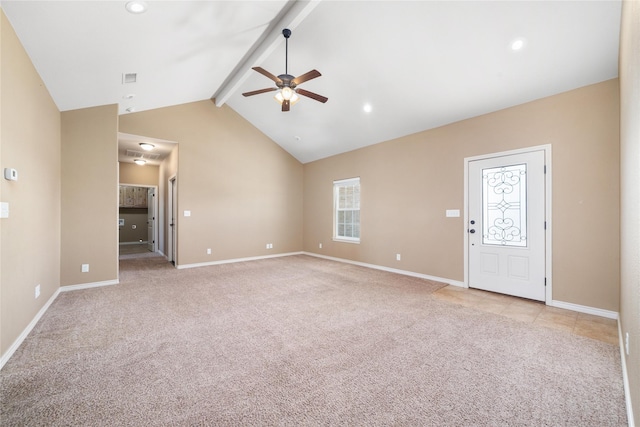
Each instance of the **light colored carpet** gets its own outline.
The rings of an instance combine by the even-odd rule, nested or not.
[[[443,284],[306,256],[293,256],[176,271],[162,257],[121,260],[121,285],[62,293],[0,373],[1,422],[2,426],[36,425],[130,426],[159,425],[406,426],[624,426],[626,417],[618,347],[434,299],[430,294]]]

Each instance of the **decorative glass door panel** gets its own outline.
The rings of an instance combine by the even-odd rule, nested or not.
[[[483,217],[482,224],[482,243],[486,245],[496,245],[522,247],[527,247],[527,164],[518,164],[516,165],[482,169],[482,176],[483,181],[482,194]]]

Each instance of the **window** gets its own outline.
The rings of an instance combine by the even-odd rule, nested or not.
[[[353,178],[339,181],[334,181],[334,239],[343,241],[359,243],[360,239],[360,178]]]

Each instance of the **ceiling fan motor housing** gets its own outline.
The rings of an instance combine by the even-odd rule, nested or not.
[[[281,80],[281,82],[276,84],[279,88],[288,87],[292,89],[296,87],[296,84],[292,81],[296,78],[294,76],[287,74],[282,74],[277,77]]]

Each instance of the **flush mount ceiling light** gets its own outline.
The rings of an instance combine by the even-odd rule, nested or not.
[[[125,7],[127,11],[133,14],[139,14],[144,13],[147,9],[147,4],[143,1],[136,0],[134,1],[130,1],[126,3]]]
[[[138,165],[142,166],[146,164],[146,161],[145,160],[137,159],[133,161],[135,162],[134,163]]]
[[[140,147],[144,150],[146,151],[150,151],[154,149],[156,147],[152,144],[148,143],[139,143]]]

